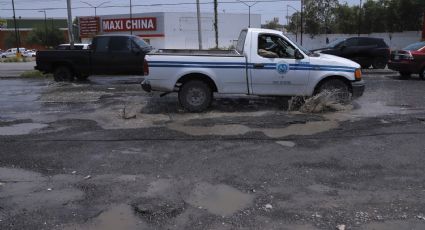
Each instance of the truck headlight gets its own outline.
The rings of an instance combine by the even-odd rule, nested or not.
[[[361,69],[356,69],[355,72],[355,79],[356,81],[360,81],[362,78],[362,73]]]

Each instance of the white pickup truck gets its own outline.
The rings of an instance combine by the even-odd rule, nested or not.
[[[289,39],[280,31],[250,28],[242,30],[235,50],[159,50],[146,56],[149,68],[149,74],[142,83],[142,87],[146,92],[159,91],[166,93],[177,92],[180,104],[190,112],[201,112],[210,106],[214,92],[222,94],[241,94],[265,96],[311,96],[324,90],[337,90],[353,97],[358,97],[362,95],[365,87],[362,77],[360,65],[347,59],[325,54],[314,54]]]

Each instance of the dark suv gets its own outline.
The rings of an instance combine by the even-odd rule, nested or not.
[[[379,38],[361,37],[353,37],[349,38],[343,39],[338,39],[328,44],[326,48],[318,49],[312,51],[321,53],[334,55],[350,59],[360,64],[362,68],[368,68],[372,65],[376,69],[381,69],[385,68],[389,60],[390,56],[390,50],[388,46],[383,39]]]

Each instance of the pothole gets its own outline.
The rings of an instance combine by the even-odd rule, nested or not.
[[[183,201],[179,202],[161,199],[159,198],[140,198],[133,202],[131,206],[132,206],[134,211],[148,223],[153,224],[164,224],[170,219],[174,218],[180,214],[185,210],[185,204]]]
[[[193,206],[197,208],[204,209],[213,214],[221,216],[230,216],[240,210],[247,208],[252,205],[254,196],[251,194],[244,193],[230,186],[223,184],[214,185],[207,183],[198,183],[186,201]]]

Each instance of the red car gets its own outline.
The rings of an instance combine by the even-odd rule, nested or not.
[[[400,72],[402,78],[409,78],[411,74],[419,74],[420,78],[424,80],[425,74],[425,42],[419,42],[410,45],[401,50],[396,51],[392,52],[390,61],[387,68]]]

